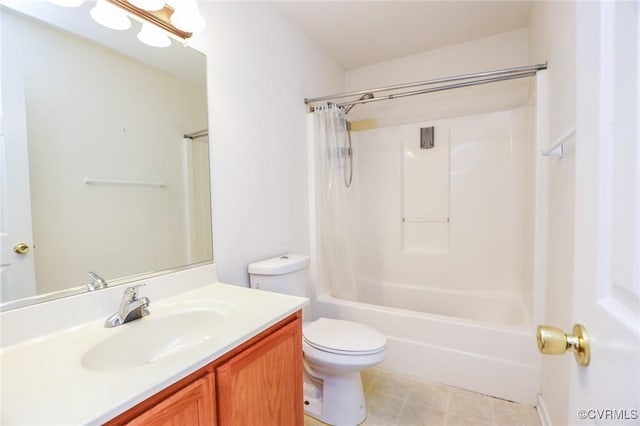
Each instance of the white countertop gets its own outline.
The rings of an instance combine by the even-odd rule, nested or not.
[[[308,304],[308,299],[216,283],[150,304],[151,316],[114,328],[105,328],[103,319],[88,322],[3,349],[0,353],[0,384],[1,412],[0,425],[59,425],[100,424],[112,418],[214,360]],[[226,319],[212,338],[195,346],[154,362],[134,367],[116,368],[106,371],[86,369],[81,360],[89,349],[127,327],[167,312],[173,305],[190,306],[225,305]],[[133,351],[136,347],[123,347],[121,351]]]

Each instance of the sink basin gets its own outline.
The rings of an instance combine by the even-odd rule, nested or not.
[[[97,371],[105,371],[135,367],[159,361],[200,345],[214,338],[227,321],[229,314],[223,310],[207,309],[190,309],[185,311],[171,312],[158,315],[151,311],[151,315],[108,330],[114,333],[89,349],[81,358],[81,364],[85,369]]]

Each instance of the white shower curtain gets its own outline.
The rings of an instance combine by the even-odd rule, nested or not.
[[[318,269],[321,279],[325,280],[331,290],[332,297],[357,301],[356,265],[354,256],[353,223],[355,216],[353,206],[353,193],[345,185],[345,172],[349,166],[347,134],[345,115],[343,110],[334,105],[314,108],[315,171],[317,216],[318,256]]]

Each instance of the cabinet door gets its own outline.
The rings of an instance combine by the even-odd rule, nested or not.
[[[302,352],[301,321],[297,319],[232,358],[216,369],[216,376],[218,403],[218,426],[288,426],[303,425],[302,366]]]
[[[200,379],[199,379],[165,399],[128,423],[128,425],[181,426],[194,426],[215,425],[215,396],[213,393],[213,374],[210,374]]]

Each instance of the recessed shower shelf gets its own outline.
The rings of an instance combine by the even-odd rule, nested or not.
[[[403,218],[402,221],[405,222],[449,222],[449,217],[444,217],[440,218]]]

